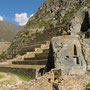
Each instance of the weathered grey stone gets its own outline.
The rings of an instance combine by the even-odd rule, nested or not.
[[[60,69],[64,69],[67,74],[81,74],[85,73],[86,69],[86,63],[84,57],[82,53],[82,50],[80,42],[78,38],[74,36],[70,35],[72,36],[61,36],[52,38],[51,42],[51,46],[50,48],[52,52],[50,52],[51,54],[49,58],[50,61],[48,61],[47,66],[48,69],[55,68]],[[51,64],[50,62],[52,62],[52,66]]]
[[[69,25],[70,27],[69,28],[72,33],[71,34],[79,33],[82,32],[86,32],[90,27],[90,8],[89,10],[88,6],[81,8],[75,15],[73,19],[71,20]]]
[[[88,71],[90,71],[90,63],[88,63]]]
[[[82,43],[82,48],[84,57],[87,63],[87,69],[90,70],[90,38],[85,38],[87,39],[83,39],[81,43]]]

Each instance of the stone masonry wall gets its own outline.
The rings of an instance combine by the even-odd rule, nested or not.
[[[25,83],[23,83],[19,85],[15,85],[15,86],[8,89],[17,90],[53,90],[53,83],[55,80],[59,80],[61,78],[58,78],[62,76],[60,75],[64,75],[63,74],[62,70],[58,69],[60,70],[56,70],[55,69],[51,70],[51,71],[47,73],[42,76],[30,81],[31,82]]]
[[[51,71],[47,73],[42,76],[39,77],[35,79],[30,81],[31,82],[23,82],[20,84],[15,85],[13,86],[7,87],[3,89],[0,89],[1,90],[77,90],[75,89],[80,90],[87,90],[85,89],[87,84],[89,83],[90,79],[90,74],[88,73],[84,75],[72,75],[70,76],[69,74],[69,76],[65,74],[65,71],[60,69],[55,69],[51,70]]]
[[[26,76],[31,78],[35,78],[36,76],[37,69],[36,71],[36,69],[24,68],[17,68],[5,67],[0,67],[0,72],[9,72],[18,74]]]

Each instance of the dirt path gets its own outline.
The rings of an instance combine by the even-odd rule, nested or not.
[[[0,82],[2,82],[10,79],[11,76],[6,74],[7,73],[0,73],[0,75],[4,76],[1,80],[0,78]]]
[[[4,78],[0,79],[0,90],[5,90],[3,88],[6,88],[14,85],[22,83],[24,81],[21,80],[15,75],[10,73],[3,73],[3,72],[0,72],[0,75],[4,76]],[[2,89],[1,89],[2,88]]]

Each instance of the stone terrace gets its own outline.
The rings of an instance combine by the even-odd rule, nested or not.
[[[0,90],[71,90],[69,89],[74,90],[84,90],[86,89],[86,85],[90,82],[90,73],[86,73],[85,75],[68,75],[70,76],[66,75],[65,76],[65,71],[60,69],[52,69],[51,71],[40,77],[35,78],[37,79],[31,80],[31,81],[27,83],[28,82],[24,82],[20,84],[19,84],[9,87],[7,87],[3,89],[1,88]]]
[[[46,64],[48,59],[49,47],[50,42],[51,38],[57,35],[57,31],[59,30],[60,32],[60,27],[56,27],[58,28],[49,29],[51,30],[46,30],[37,35],[32,39],[34,40],[30,40],[30,45],[28,46],[23,47],[22,50],[19,50],[15,53],[13,54],[16,55],[16,58],[0,63],[0,69],[1,67],[0,71],[8,72],[12,72],[17,73],[17,70],[19,70],[22,72],[17,74],[21,74],[25,75],[25,73],[28,69],[28,71],[27,74],[29,76],[31,75],[29,74],[28,73],[29,72],[31,71],[29,70],[34,71],[35,71],[34,76],[35,77],[38,69],[39,70],[40,68],[44,68]]]

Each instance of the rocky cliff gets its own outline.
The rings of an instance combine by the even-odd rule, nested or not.
[[[37,36],[35,35],[39,35],[45,30],[51,29],[52,31],[53,27],[56,32],[57,32],[55,28],[58,27],[60,27],[60,25],[66,24],[64,25],[68,24],[68,23],[74,16],[77,11],[81,9],[79,8],[81,8],[87,5],[90,1],[88,0],[47,0],[38,10],[38,12],[31,18],[29,20],[25,28],[17,34],[12,43],[10,47],[6,53],[6,55],[12,57],[14,54],[14,58],[17,54],[20,54],[16,52],[19,51],[17,50],[22,51],[23,46],[26,47],[26,46],[30,46],[31,39],[32,40]],[[67,30],[66,32],[68,32]],[[61,33],[62,35],[62,32]]]
[[[68,20],[72,19],[72,18],[77,11],[83,6],[87,4],[89,1],[90,0],[47,0],[39,9],[37,13],[29,20],[26,26],[27,29],[31,29],[29,30],[33,32],[37,31],[41,31],[41,30],[50,28],[55,27],[58,25],[65,23],[68,23]]]
[[[69,26],[68,30],[70,30],[70,35],[65,35],[57,37],[53,37],[51,41],[49,56],[47,65],[46,66],[48,70],[53,69],[51,68],[64,69],[67,74],[74,74],[79,73],[77,74],[82,74],[86,72],[86,70],[90,70],[90,46],[89,48],[90,44],[90,8],[87,7],[90,5],[87,5],[87,6],[80,9],[75,15],[73,19],[69,22]]]

